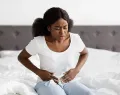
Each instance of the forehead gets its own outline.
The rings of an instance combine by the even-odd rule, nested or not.
[[[56,21],[53,25],[54,26],[64,26],[68,25],[68,22],[65,20],[61,18],[60,19]]]

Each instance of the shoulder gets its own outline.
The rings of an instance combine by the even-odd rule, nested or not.
[[[32,39],[37,40],[44,38],[43,37],[43,36],[37,36]]]
[[[34,37],[34,38],[30,40],[29,44],[32,46],[32,45],[36,45],[35,46],[39,44],[43,44],[44,40],[43,42],[43,36],[36,36],[38,37]]]
[[[81,38],[79,34],[73,33],[71,33],[73,41],[74,48],[75,48],[77,52],[81,52],[85,47],[85,45]]]
[[[80,39],[80,35],[76,33],[70,33],[71,36],[73,40],[75,40]]]
[[[32,40],[35,42],[42,42],[44,38],[44,36],[37,36],[38,37],[34,37]]]

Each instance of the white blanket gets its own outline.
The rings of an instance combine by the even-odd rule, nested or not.
[[[95,94],[96,95],[120,95],[120,54],[117,52],[112,52],[105,50],[100,50],[96,49],[88,48],[89,54],[88,60],[87,61],[83,67],[78,75],[81,79],[80,78],[80,82],[91,88]],[[9,55],[5,54],[5,51],[1,53],[5,55],[0,58],[0,95],[37,95],[37,94],[34,90],[35,82],[36,84],[37,77],[34,73],[27,69],[21,64],[18,62],[17,57],[18,53],[18,51],[16,55],[14,52],[14,56],[10,56],[13,52],[10,54],[9,52]],[[35,64],[35,65],[39,67],[39,59],[35,56],[34,56],[29,59]]]
[[[25,80],[24,82],[20,81],[6,81],[6,83],[0,87],[0,91],[1,91],[0,95],[37,95],[37,94],[33,88],[25,83],[24,84]]]
[[[5,56],[1,58],[0,59],[0,95],[36,95],[38,94],[34,91],[34,87],[35,85],[37,80],[37,76],[32,72],[24,67],[17,59],[17,56],[7,56],[9,55]],[[39,60],[35,57],[33,56],[32,62],[38,67],[39,65]]]

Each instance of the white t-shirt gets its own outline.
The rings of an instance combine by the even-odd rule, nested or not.
[[[74,68],[76,65],[78,61],[80,53],[85,47],[85,45],[78,34],[72,33],[70,33],[70,37],[71,41],[69,46],[65,51],[61,52],[56,52],[52,50],[48,47],[46,43],[45,38],[44,36],[38,36],[33,38],[25,48],[27,52],[31,55],[33,55],[38,54],[40,59],[40,69],[46,70],[55,74],[53,75],[59,78],[62,77],[64,73],[72,68]],[[39,78],[38,77],[38,82],[41,81],[43,81]]]

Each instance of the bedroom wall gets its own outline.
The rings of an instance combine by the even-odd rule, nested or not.
[[[120,25],[120,11],[119,13],[120,5],[119,7],[120,1],[118,0],[58,0],[60,1],[56,0],[0,0],[0,25],[31,25],[33,21],[36,17],[42,17],[44,12],[49,8],[52,6],[58,6],[63,8],[67,10],[71,18],[75,21],[75,25]]]

